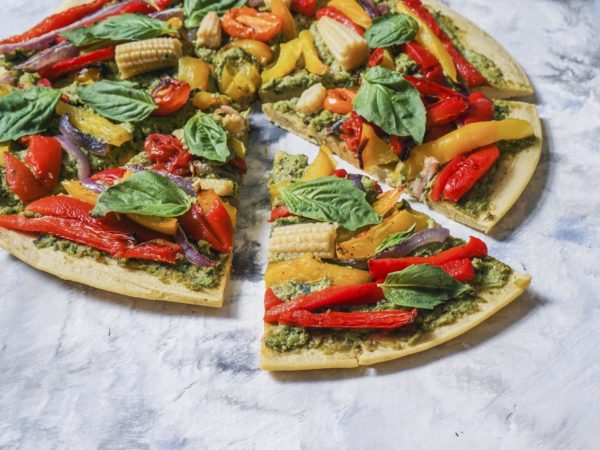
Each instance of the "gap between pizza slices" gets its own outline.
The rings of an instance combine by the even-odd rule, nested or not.
[[[245,171],[249,110],[257,99],[269,121],[323,148],[315,161],[278,153],[270,186],[273,205],[263,344],[263,368],[276,370],[354,366],[392,359],[432,347],[472,328],[514,299],[527,287],[530,279],[489,256],[481,240],[459,241],[399,198],[403,193],[472,228],[488,233],[518,200],[534,173],[542,148],[541,124],[534,105],[512,99],[532,95],[533,89],[519,65],[490,35],[436,0],[269,0],[263,1],[74,0],[25,33],[1,40],[0,123],[0,246],[30,265],[62,278],[135,297],[221,307],[230,270],[241,178]],[[393,188],[382,194],[374,179],[337,170],[331,152]],[[364,296],[348,299],[349,284]]]

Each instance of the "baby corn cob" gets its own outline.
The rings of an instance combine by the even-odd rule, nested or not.
[[[275,255],[286,258],[291,258],[300,256],[308,253],[320,258],[331,258],[335,257],[336,226],[325,223],[306,223],[276,227],[272,230],[269,242],[269,256]]]
[[[366,40],[351,29],[329,17],[325,16],[319,19],[317,23],[317,28],[319,33],[336,60],[340,63],[345,70],[353,70],[366,63],[369,57],[370,51]]]
[[[197,43],[200,45],[215,49],[220,47],[222,42],[222,31],[219,17],[217,13],[213,11],[206,13],[200,24],[197,33]]]
[[[298,100],[296,107],[297,110],[307,115],[316,114],[323,110],[323,103],[326,97],[327,91],[325,87],[321,83],[317,83],[304,91]]]
[[[233,180],[221,179],[205,178],[201,178],[194,183],[194,187],[198,186],[200,189],[198,190],[213,190],[219,197],[229,196],[233,195],[235,186]]]
[[[127,79],[136,75],[176,65],[182,54],[182,48],[181,43],[178,39],[170,38],[155,38],[136,42],[121,44],[116,47],[116,63],[123,78]]]

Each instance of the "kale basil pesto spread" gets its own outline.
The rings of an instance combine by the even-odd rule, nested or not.
[[[218,284],[228,255],[220,255],[214,267],[199,267],[191,264],[180,257],[174,265],[164,263],[133,259],[118,259],[119,264],[126,268],[145,271],[155,276],[164,283],[177,283],[183,285],[192,290],[201,290],[207,288],[215,288]],[[101,264],[113,258],[109,255],[89,247],[42,233],[34,242],[38,248],[50,248],[54,250],[64,252],[71,256],[78,258],[92,258]]]
[[[307,115],[297,110],[296,106],[298,99],[294,97],[294,99],[280,101],[273,104],[273,108],[277,111],[283,114],[291,114],[296,116],[302,120],[304,124],[308,126],[317,132],[320,132],[329,127],[346,116],[334,113],[324,109],[315,115]]]

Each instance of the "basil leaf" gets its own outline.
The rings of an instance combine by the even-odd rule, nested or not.
[[[106,189],[99,197],[91,215],[104,216],[109,212],[130,213],[149,216],[166,217],[177,217],[183,215],[191,207],[192,199],[183,190],[167,177],[152,171],[142,171],[133,174],[125,180]]]
[[[418,24],[413,18],[406,14],[402,14],[387,15],[374,19],[371,27],[367,29],[364,36],[370,48],[383,48],[395,45],[400,45],[412,41],[418,32],[419,28]]]
[[[83,102],[104,117],[120,122],[137,122],[141,121],[150,115],[157,107],[152,97],[147,93],[137,88],[137,84],[127,81],[121,81],[119,82],[104,80],[91,84],[81,86],[77,88],[77,93]]]
[[[398,245],[408,238],[413,235],[416,228],[416,226],[414,223],[408,230],[392,234],[385,239],[379,246],[376,250],[376,254],[383,252],[383,251],[394,247]]]
[[[47,129],[55,114],[55,109],[61,95],[59,91],[43,87],[36,87],[26,89],[13,91],[7,95],[0,97],[0,142],[4,142],[18,139],[24,136],[37,134]]]
[[[166,22],[146,16],[138,14],[124,14],[110,17],[89,27],[80,28],[64,32],[63,35],[77,47],[89,46],[101,42],[122,42],[144,40],[173,34],[173,31]]]
[[[336,177],[325,177],[314,180],[294,183],[284,188],[280,192],[281,198],[292,214],[324,222],[336,223],[348,230],[353,231],[368,225],[381,223],[381,217],[376,214],[372,207],[366,200],[366,193],[355,187],[353,183],[349,180]]]
[[[201,157],[209,161],[224,163],[228,161],[231,156],[231,152],[227,144],[228,138],[227,133],[210,115],[199,113],[188,120],[184,129],[184,134],[185,140],[188,146],[188,151],[194,155]]]
[[[408,81],[404,80],[400,74],[381,67],[376,67],[368,70],[364,75],[361,86],[353,102],[353,108],[362,117],[378,126],[388,134],[399,136],[411,136],[417,144],[422,144],[426,129],[426,110],[419,93]]]
[[[243,6],[246,4],[246,0],[184,0],[184,13],[186,18],[185,25],[188,28],[198,27],[202,19],[208,12],[213,11],[217,12],[218,14],[222,14],[231,8],[235,8]]]
[[[383,284],[379,285],[383,290],[386,299],[399,306],[423,309],[431,309],[472,289],[469,285],[459,282],[439,267],[425,264],[411,266],[399,272],[390,273]]]

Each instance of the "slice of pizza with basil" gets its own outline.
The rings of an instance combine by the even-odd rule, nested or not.
[[[538,164],[542,147],[541,125],[535,106],[521,102],[499,100],[504,97],[525,96],[532,94],[531,85],[516,62],[488,35],[440,3],[407,0],[396,2],[379,2],[389,12],[359,25],[346,22],[338,13],[349,5],[372,13],[372,8],[359,6],[353,2],[329,2],[328,6],[316,11],[316,20],[305,33],[310,33],[319,57],[330,69],[322,75],[306,74],[306,70],[279,61],[302,56],[301,38],[289,50],[281,44],[278,62],[262,74],[281,68],[277,73],[280,98],[263,104],[263,109],[268,118],[276,124],[315,143],[327,145],[339,156],[380,179],[405,188],[408,193],[452,218],[482,231],[489,232],[515,203],[529,182]],[[302,92],[285,88],[303,72]],[[350,74],[341,83],[339,77],[345,70]]]
[[[489,255],[486,244],[474,236],[466,241],[452,237],[447,229],[440,227],[428,216],[412,209],[406,201],[400,201],[400,189],[383,192],[377,182],[366,176],[352,174],[337,168],[328,147],[321,147],[319,156],[309,165],[306,156],[278,152],[269,182],[272,204],[269,261],[265,276],[264,322],[265,326],[261,354],[261,367],[266,370],[295,370],[333,368],[349,368],[391,360],[429,349],[464,333],[481,323],[522,294],[530,283],[530,277],[516,271]]]

